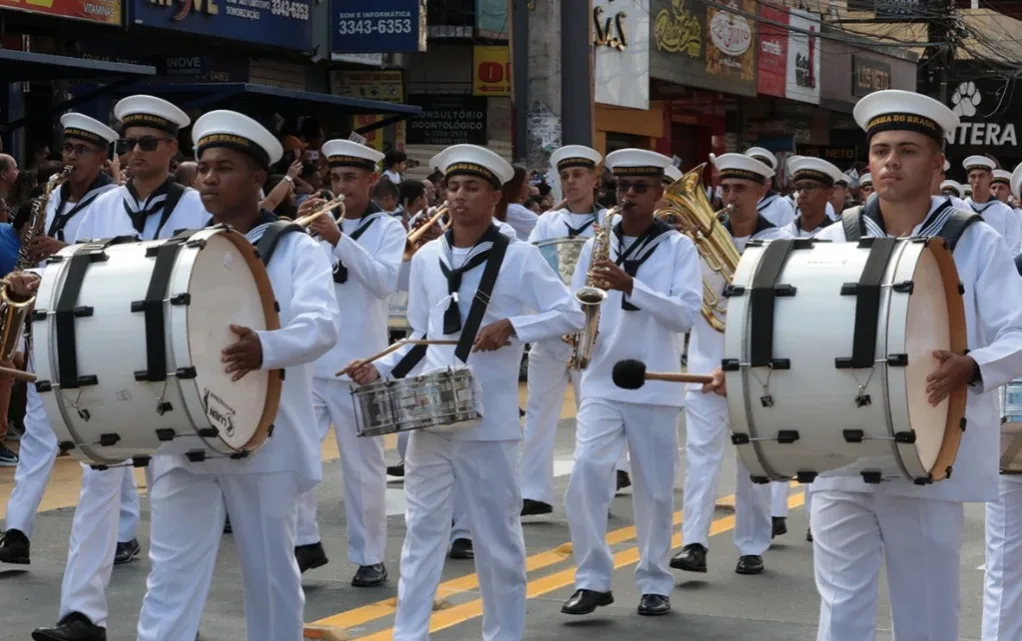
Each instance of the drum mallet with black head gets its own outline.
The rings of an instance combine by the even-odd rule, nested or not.
[[[615,385],[624,389],[640,389],[646,381],[664,381],[668,382],[705,384],[713,382],[712,376],[695,374],[679,373],[667,373],[647,372],[646,364],[638,360],[628,359],[617,362],[613,367],[612,378]]]

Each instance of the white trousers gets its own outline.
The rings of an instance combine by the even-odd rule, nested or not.
[[[608,483],[615,475],[615,464],[626,445],[635,463],[633,474],[633,505],[640,559],[635,574],[640,594],[670,595],[674,585],[669,565],[673,524],[674,481],[677,458],[677,420],[681,408],[625,403],[586,397],[580,408],[576,433],[575,466],[568,485],[565,504],[576,566],[576,588],[604,592],[610,590],[613,567],[612,553],[606,542],[607,525],[610,496],[606,489]]]
[[[384,441],[382,437],[357,437],[353,400],[348,382],[319,379],[313,379],[313,401],[321,440],[325,437],[332,422],[340,452],[349,560],[359,566],[375,565],[384,561],[387,531],[386,508],[386,465],[384,457]],[[299,500],[297,545],[313,544],[320,541],[317,519],[316,488],[301,495]]]
[[[294,556],[296,511],[295,507],[299,492],[297,476],[287,472],[215,476],[195,474],[179,467],[159,476],[150,491],[152,518],[150,556],[151,568],[138,622],[137,641],[195,641],[209,590],[225,520],[225,508],[230,513],[241,571],[247,634],[238,636],[249,641],[302,641],[304,597],[298,566]]]
[[[577,410],[580,402],[580,372],[568,371],[566,362],[535,348],[528,352],[527,401],[521,462],[523,498],[530,499],[552,505],[554,501],[554,464],[556,432],[568,384],[572,384]],[[626,449],[618,461],[617,470],[630,471]],[[612,490],[616,491],[616,478]]]
[[[1017,641],[1022,638],[1022,478],[1012,475],[1001,475],[998,500],[986,503],[986,565],[983,607],[982,641]]]
[[[455,487],[462,493],[470,527],[475,537],[474,556],[483,603],[482,634],[484,641],[521,641],[524,633],[526,602],[525,546],[519,515],[522,503],[519,485],[517,441],[466,441],[424,431],[416,431],[410,436],[406,464],[405,490],[407,498],[406,535],[402,549],[397,607],[393,631],[393,641],[426,641],[429,636],[429,622],[445,559],[446,546],[450,537]]]
[[[771,504],[770,517],[779,517],[786,518],[788,514],[788,503],[791,484],[787,481],[776,481],[770,483]]]
[[[880,569],[885,562],[895,639],[899,641],[957,641],[959,628],[960,582],[960,557],[964,515],[962,503],[856,492],[818,491],[813,499],[811,521],[815,577],[821,601],[817,641],[875,641]]]
[[[128,464],[113,467],[100,471],[82,464],[83,475],[79,501],[73,517],[67,561],[61,587],[59,619],[72,612],[84,614],[96,625],[105,627],[108,615],[106,593],[111,577],[118,540],[126,542],[136,537],[139,514],[139,499],[132,467]]]
[[[686,395],[686,475],[683,496],[683,512],[682,537],[685,544],[700,544],[708,548],[709,532],[714,513],[714,508],[720,471],[725,450],[729,424],[726,399],[716,395],[691,392]],[[736,491],[735,501],[736,523],[734,541],[740,555],[761,555],[769,548],[772,526],[770,516],[771,484],[753,484],[745,466],[739,457],[736,463]]]
[[[472,540],[471,534],[468,523],[468,514],[464,504],[464,498],[456,484],[453,490],[453,525],[450,538],[452,543],[458,539]],[[411,432],[409,431],[403,431],[398,434],[397,447],[402,462],[404,462],[406,455],[408,442]]]

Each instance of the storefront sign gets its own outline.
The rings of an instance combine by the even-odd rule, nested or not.
[[[773,7],[763,3],[760,7],[759,42],[757,73],[757,89],[760,94],[785,97],[787,66],[788,32],[785,27],[788,23],[788,10]]]
[[[927,22],[942,11],[946,11],[947,3],[934,0],[847,0],[847,11],[875,13],[874,20],[880,22],[896,22],[900,23],[917,22]]]
[[[595,49],[595,93],[597,103],[647,110],[649,105],[650,0],[593,0],[593,41]]]
[[[172,52],[171,46],[158,44],[149,46],[127,37],[83,37],[79,42],[82,58],[131,64],[155,66],[158,75],[150,82],[247,82],[249,78],[249,63],[247,58],[239,56],[180,55]]]
[[[426,0],[373,0],[369,2],[362,0],[331,0],[331,52],[338,53],[386,52],[418,52],[426,50]]]
[[[0,9],[9,9],[113,25],[122,25],[122,20],[121,0],[0,0]]]
[[[1022,88],[1017,85],[1015,79],[981,78],[974,81],[961,82],[952,90],[949,105],[961,119],[957,130],[946,135],[950,153],[960,159],[974,153],[989,153],[1000,159],[1003,164],[1007,158],[1018,160],[1018,126],[1022,126],[1022,96],[1018,95]],[[974,147],[978,149],[961,149]]]
[[[509,0],[475,0],[475,29],[477,37],[489,40],[507,40],[510,29]]]
[[[333,94],[370,100],[402,103],[404,99],[403,86],[403,70],[380,70],[368,71],[334,70],[331,74],[331,90]]]
[[[296,50],[308,50],[311,46],[311,32],[310,13],[312,0],[131,0],[131,23],[216,38],[243,41]]]
[[[848,166],[856,161],[858,150],[857,146],[832,146],[810,145],[797,145],[797,154],[804,156],[817,157],[828,161],[840,168]]]
[[[660,8],[656,15],[653,28],[653,38],[657,51],[669,53],[681,53],[692,59],[702,59],[703,28],[697,16],[687,10],[683,0],[672,0],[669,5]]]
[[[446,145],[463,144],[486,145],[487,138],[486,98],[466,95],[438,95],[414,94],[409,96],[408,103],[422,107],[423,113],[409,121],[406,138],[408,144]]]
[[[815,104],[820,104],[820,64],[821,56],[820,19],[819,15],[803,10],[791,9],[789,15],[789,37],[785,96],[790,99]]]
[[[508,46],[474,46],[473,51],[473,96],[510,96],[512,79],[511,72],[510,51]]]
[[[853,55],[852,60],[852,96],[864,96],[875,91],[891,89],[891,68],[890,64],[880,61]]]
[[[708,41],[706,49],[706,70],[709,74],[736,78],[746,81],[752,81],[755,77],[755,69],[754,24],[744,16],[711,6],[707,8]],[[751,14],[756,12],[756,0],[730,0],[727,4],[732,8]]]

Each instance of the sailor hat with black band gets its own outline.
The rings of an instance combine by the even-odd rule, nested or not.
[[[793,181],[806,180],[813,180],[829,187],[834,185],[837,181],[842,179],[843,175],[838,168],[831,163],[821,158],[801,156],[793,161],[789,161],[788,166]]]
[[[117,119],[125,128],[134,126],[158,129],[176,136],[180,129],[188,126],[191,121],[185,112],[168,101],[150,95],[134,95],[121,100],[114,106],[114,114]]]
[[[745,151],[744,155],[754,158],[767,165],[772,169],[776,171],[777,167],[777,160],[775,154],[764,148],[760,147],[752,147]]]
[[[774,169],[762,162],[746,154],[728,153],[720,156],[710,155],[710,160],[718,170],[721,179],[743,179],[762,184],[774,176]]]
[[[665,166],[663,181],[665,186],[668,186],[676,182],[682,178],[683,174],[681,169],[672,164],[666,167]]]
[[[447,178],[457,175],[468,175],[482,178],[490,182],[497,190],[514,177],[514,169],[509,163],[496,153],[480,146],[468,144],[460,144],[449,147],[435,156],[431,162],[437,166]]]
[[[264,169],[280,160],[283,154],[282,145],[274,135],[259,123],[246,115],[226,110],[217,110],[205,114],[197,120],[192,129],[192,137],[197,159],[207,149],[221,147],[232,149],[246,154],[254,158]]]
[[[995,169],[993,172],[993,177],[991,181],[991,184],[999,183],[1010,186],[1012,174],[1006,170],[1000,169]]]
[[[956,130],[960,119],[951,109],[934,99],[919,93],[893,89],[874,92],[862,98],[853,108],[853,116],[859,126],[866,132],[868,141],[877,133],[885,131],[915,131],[925,134],[936,142],[943,149],[946,133]]]
[[[962,185],[956,181],[948,179],[943,181],[940,185],[940,189],[942,193],[946,190],[950,190],[954,192],[954,195],[961,199],[964,194],[964,190]]]
[[[1022,198],[1019,191],[1022,191],[1022,163],[1020,163],[1011,174],[1010,187],[1012,195],[1016,198]]]
[[[993,172],[997,163],[992,159],[986,156],[978,155],[973,155],[966,158],[963,162],[963,166],[967,171],[978,170],[985,170]]]
[[[860,187],[868,186],[872,186],[872,179],[870,173],[866,173],[860,177],[859,182]]]
[[[615,151],[607,155],[605,163],[615,176],[652,176],[663,177],[665,169],[673,164],[672,159],[656,152],[633,148],[627,148]]]
[[[116,131],[104,124],[92,118],[79,113],[70,112],[61,116],[60,121],[63,128],[63,137],[67,139],[71,138],[84,141],[104,149],[119,138]]]
[[[604,157],[597,150],[581,145],[567,145],[559,148],[552,153],[550,157],[550,163],[558,172],[569,167],[581,167],[591,169],[595,169]]]
[[[834,182],[836,186],[841,186],[846,187],[850,185],[854,180],[846,173],[842,173],[840,178]]]
[[[322,144],[321,153],[326,156],[329,167],[351,167],[365,169],[372,172],[376,172],[378,163],[384,159],[384,154],[363,144],[354,141],[342,139],[332,139]]]

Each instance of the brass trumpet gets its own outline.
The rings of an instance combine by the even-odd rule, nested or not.
[[[311,223],[320,217],[331,212],[336,207],[340,207],[340,213],[336,221],[344,217],[345,211],[344,201],[346,197],[342,194],[327,202],[312,212],[308,214],[298,217],[294,222],[307,229]],[[314,232],[308,232],[313,236],[318,235]]]
[[[408,262],[419,248],[419,242],[424,234],[434,225],[441,221],[444,216],[448,213],[449,206],[445,203],[437,208],[433,215],[415,229],[408,233],[406,240],[406,245],[403,256],[403,261]],[[441,224],[441,231],[443,232],[450,228],[452,221],[448,220],[447,222]]]

